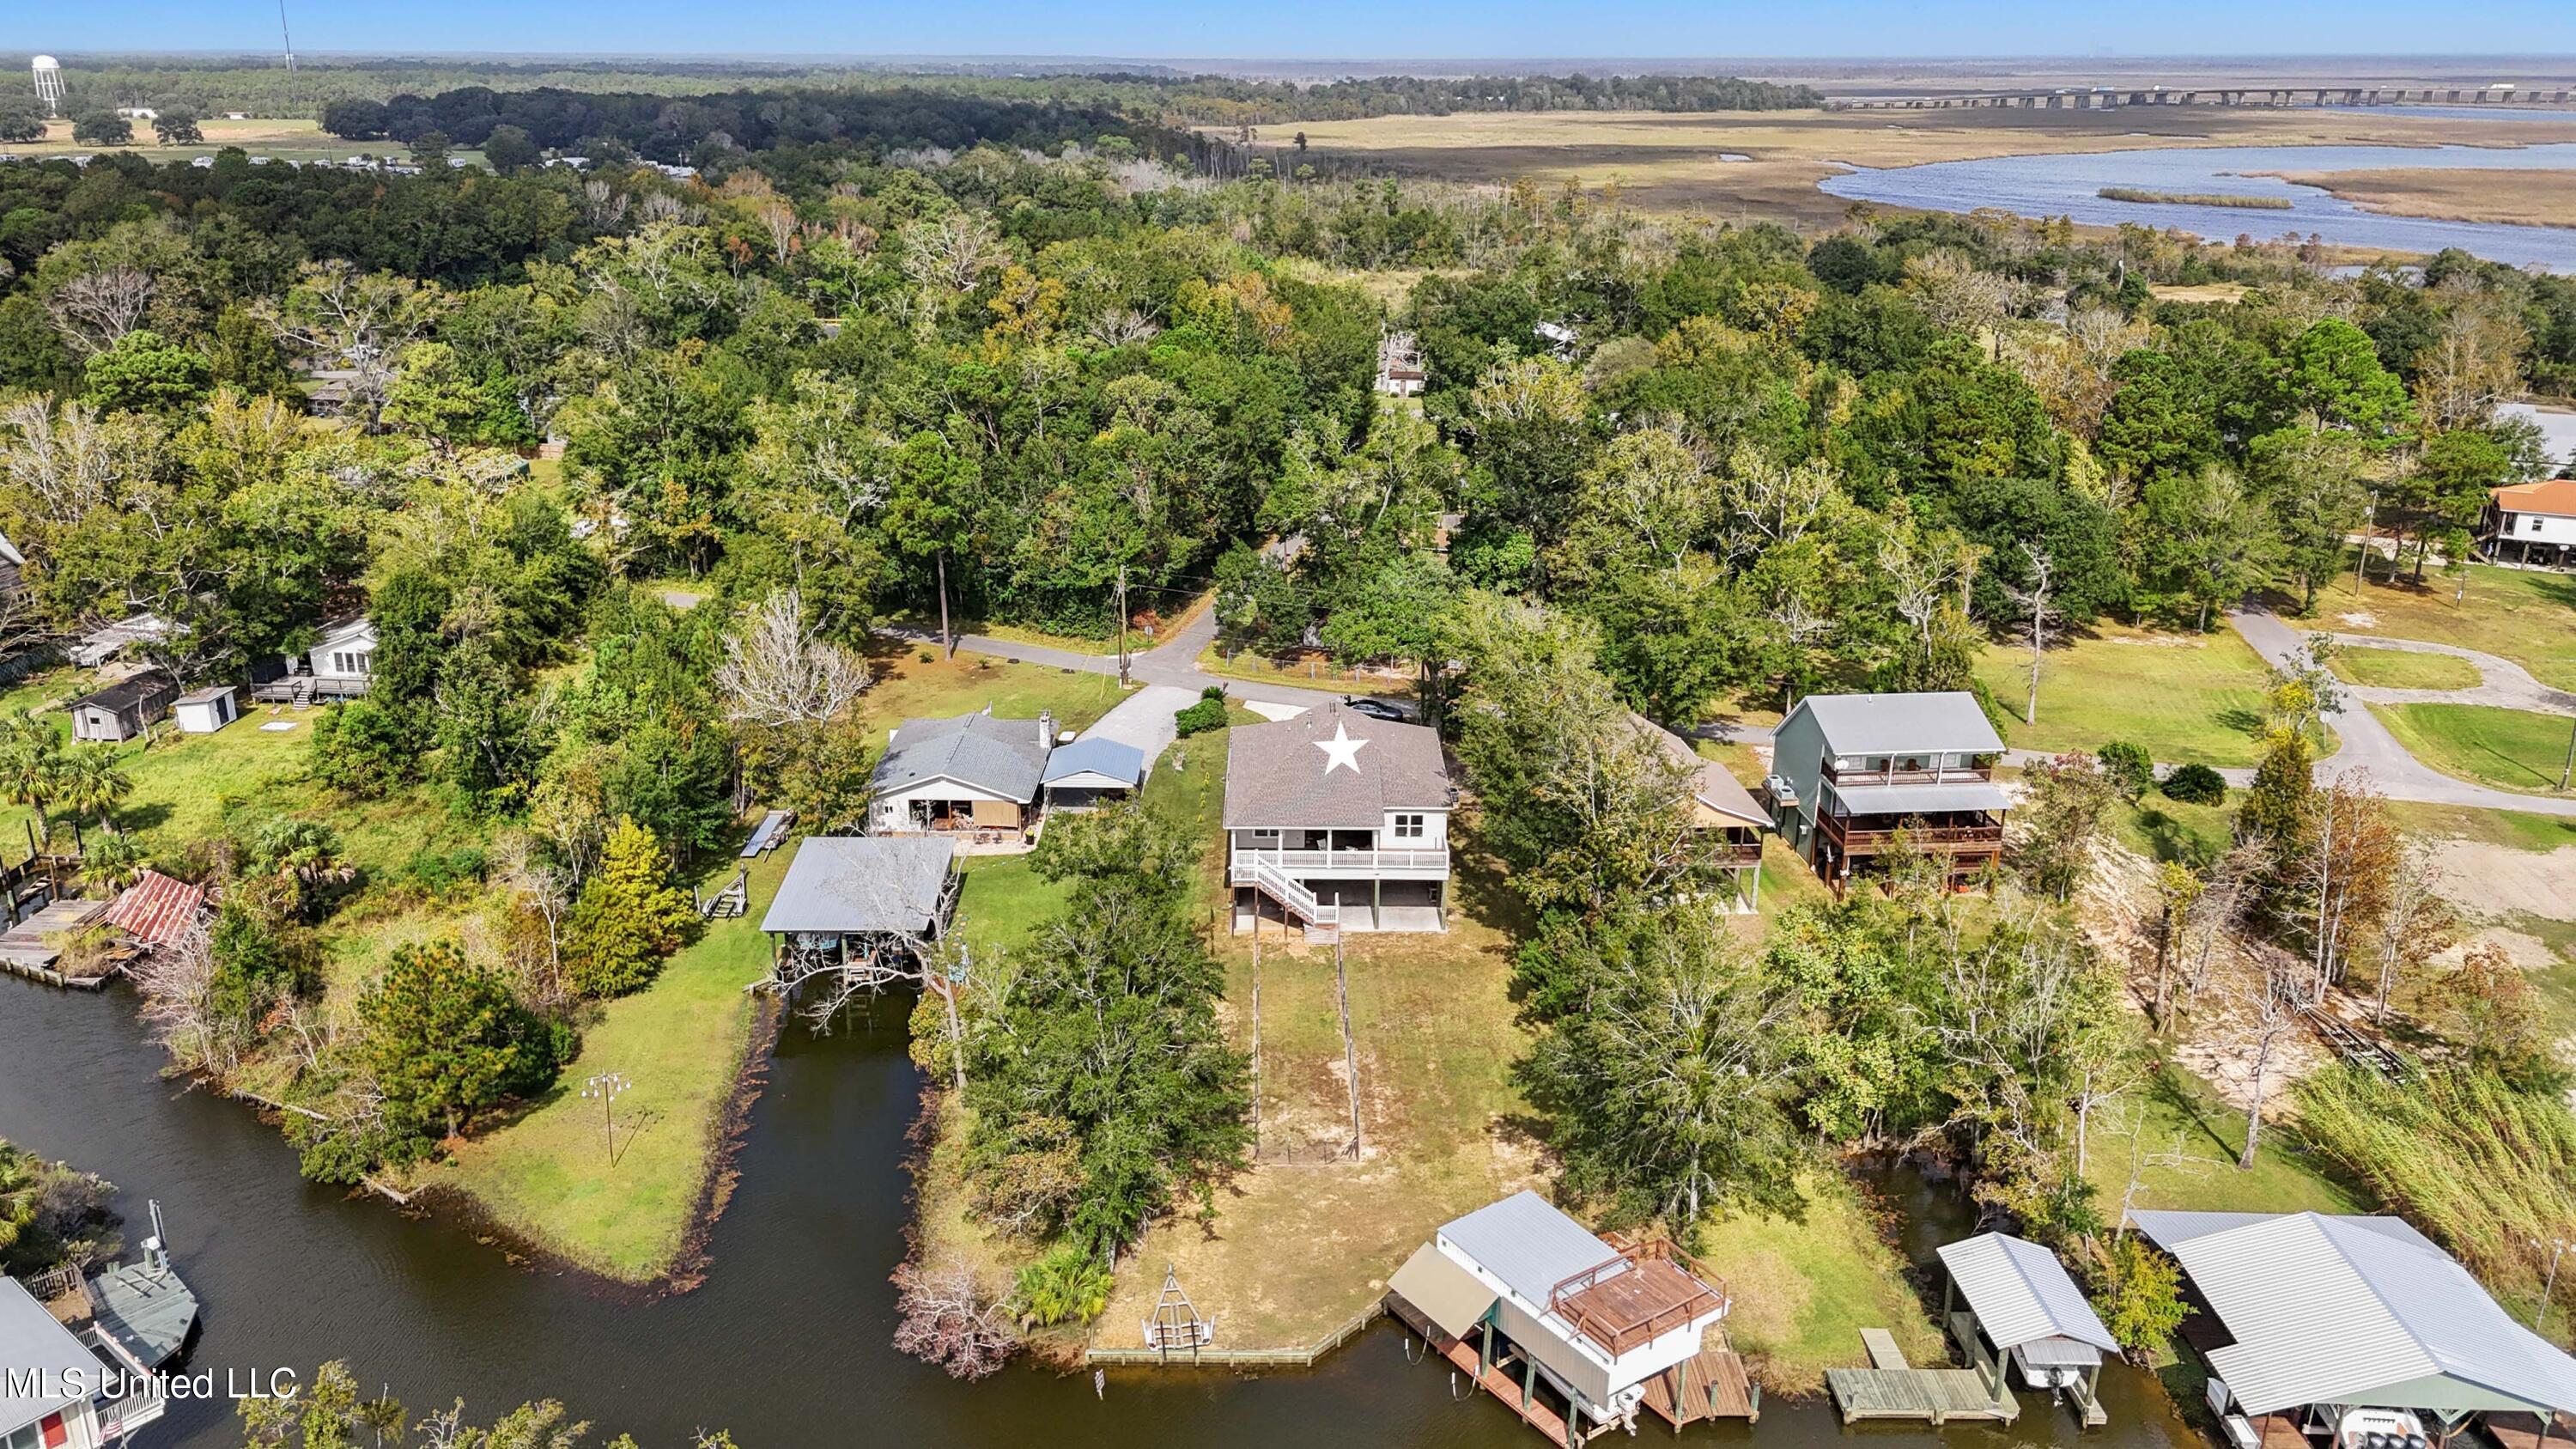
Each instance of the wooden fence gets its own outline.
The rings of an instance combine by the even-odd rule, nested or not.
[[[1230,1349],[1208,1348],[1164,1352],[1151,1349],[1090,1347],[1084,1354],[1085,1366],[1210,1367],[1240,1367],[1306,1368],[1349,1341],[1387,1311],[1382,1297],[1307,1346],[1264,1349]]]

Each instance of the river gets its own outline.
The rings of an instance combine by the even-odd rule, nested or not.
[[[2424,254],[2455,246],[2490,260],[2576,272],[2576,229],[2437,220],[2376,214],[2317,188],[2248,173],[2408,169],[2576,169],[2576,144],[2556,143],[2517,148],[2357,146],[2180,147],[2083,154],[2027,155],[1880,169],[1856,168],[1818,183],[1824,192],[1849,199],[1950,212],[1997,208],[2028,217],[2067,216],[2080,223],[2106,225],[2130,222],[2159,229],[2175,228],[2214,241],[2314,234],[2333,244]],[[2288,210],[2105,200],[2096,193],[2105,186],[2187,194],[2233,194],[2288,199]]]
[[[301,1182],[291,1150],[247,1108],[167,1083],[126,991],[78,996],[0,976],[0,1136],[117,1181],[131,1222],[148,1194],[163,1204],[175,1259],[207,1306],[189,1368],[252,1371],[346,1359],[369,1390],[386,1383],[416,1415],[461,1395],[483,1420],[529,1397],[557,1396],[608,1434],[629,1430],[649,1449],[684,1449],[693,1429],[727,1427],[749,1449],[865,1444],[1130,1449],[1141,1442],[1261,1449],[1334,1444],[1522,1449],[1542,1442],[1489,1396],[1453,1401],[1445,1368],[1406,1363],[1404,1333],[1385,1321],[1311,1371],[1255,1379],[1215,1373],[1120,1371],[1097,1398],[1087,1377],[1016,1366],[978,1385],[959,1385],[888,1347],[907,1202],[901,1160],[921,1081],[903,1049],[904,1014],[891,1002],[858,1028],[818,1040],[794,1025],[784,1034],[740,1157],[741,1185],[713,1235],[708,1282],[690,1294],[642,1300],[578,1277],[516,1267],[459,1226]],[[1932,1432],[1874,1427],[1866,1437],[1887,1447],[2075,1445],[2096,1449],[2203,1449],[2146,1376],[2115,1364],[2102,1384],[2111,1426],[2083,1435],[2066,1412],[2026,1394],[2017,1426]],[[1880,1175],[1904,1215],[1904,1247],[1917,1261],[1968,1226],[1958,1195],[1901,1168]],[[1823,1403],[1771,1401],[1759,1425],[1700,1425],[1690,1437],[1802,1449],[1852,1437]],[[238,1444],[227,1405],[182,1404],[140,1436],[148,1449],[229,1449]]]

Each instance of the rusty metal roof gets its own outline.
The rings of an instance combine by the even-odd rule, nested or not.
[[[205,899],[205,888],[146,869],[136,883],[121,894],[106,915],[107,921],[125,930],[129,936],[154,946],[177,939],[194,920]]]

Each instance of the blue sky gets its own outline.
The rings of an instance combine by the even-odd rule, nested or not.
[[[301,51],[401,50],[692,53],[1111,55],[1134,57],[1627,57],[2334,53],[2576,54],[2576,0],[2469,0],[2429,6],[2418,0],[1914,0],[1699,0],[1266,0],[1226,6],[1198,0],[1105,0],[1054,4],[976,0],[852,3],[847,0],[287,0]],[[274,0],[0,0],[0,48],[56,51],[271,48],[278,34]]]

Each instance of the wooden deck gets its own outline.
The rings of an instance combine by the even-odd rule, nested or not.
[[[2296,1422],[2290,1415],[2275,1413],[2250,1417],[2249,1422],[2258,1433],[2260,1449],[2315,1449],[2314,1441],[2298,1428]]]
[[[1974,1369],[1910,1367],[1891,1334],[1881,1329],[1863,1329],[1862,1336],[1872,1367],[1827,1369],[1827,1387],[1846,1424],[1867,1420],[1927,1420],[1937,1427],[1953,1421],[2014,1422],[2020,1410],[2010,1390],[1998,1380],[1990,1389],[1988,1377]]]
[[[1617,1258],[1618,1271],[1589,1270],[1578,1289],[1570,1282],[1558,1285],[1551,1307],[1614,1358],[1691,1323],[1694,1319],[1723,1310],[1724,1300],[1718,1292],[1672,1262],[1655,1258],[1635,1259]]]
[[[1512,1378],[1500,1363],[1489,1365],[1479,1374],[1479,1353],[1474,1346],[1449,1336],[1396,1296],[1390,1294],[1389,1305],[1396,1315],[1470,1380],[1492,1394],[1561,1449],[1570,1449],[1568,1430],[1563,1418],[1543,1403],[1524,1400],[1523,1386]]]
[[[1704,1349],[1701,1354],[1645,1382],[1645,1406],[1677,1429],[1696,1421],[1725,1418],[1759,1421],[1759,1399],[1739,1356],[1730,1348]]]
[[[2544,1449],[2544,1425],[2541,1416],[2531,1413],[2490,1412],[2482,1416],[2483,1424],[2488,1434],[2504,1449]],[[2576,1422],[2562,1414],[2546,1430],[2546,1449],[2576,1449]]]

